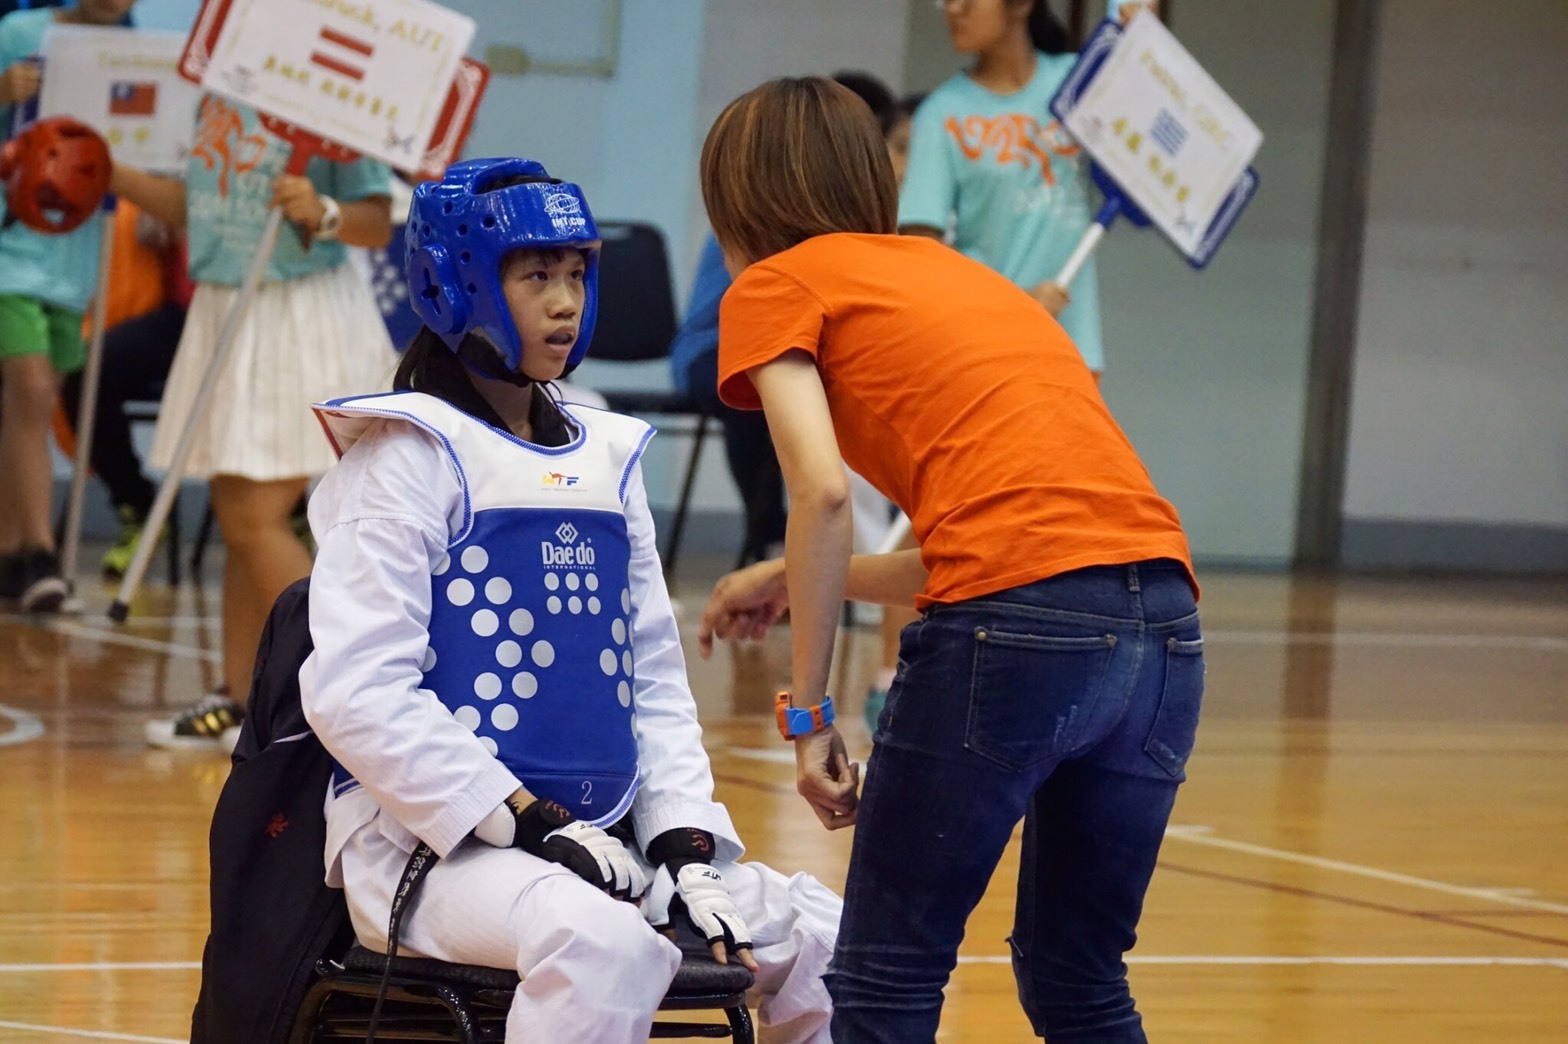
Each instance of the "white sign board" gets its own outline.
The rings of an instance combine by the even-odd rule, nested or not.
[[[187,162],[200,90],[180,76],[177,68],[186,37],[182,34],[128,29],[63,25],[56,23],[46,31],[42,48],[44,71],[38,105],[39,118],[67,115],[86,123],[105,137],[115,161],[160,173],[183,173]]]
[[[1156,17],[1139,13],[1119,36],[1099,33],[1094,39],[1114,46],[1079,93],[1071,91],[1071,77],[1054,105],[1066,128],[1139,207],[1190,259],[1205,256],[1205,236],[1227,206],[1234,205],[1239,185],[1249,178],[1248,166],[1263,141],[1259,129],[1210,77]],[[1087,48],[1083,70],[1094,64]]]
[[[426,0],[230,0],[227,4],[207,1],[192,37],[204,50],[187,56],[187,70],[199,68],[202,87],[402,170],[417,167],[435,130],[465,52],[476,30],[473,20]],[[214,18],[223,20],[215,41],[206,49],[207,23]]]

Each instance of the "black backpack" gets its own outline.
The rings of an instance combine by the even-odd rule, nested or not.
[[[211,929],[203,952],[201,989],[193,1015],[192,1044],[268,1044],[287,1040],[293,1017],[314,978],[318,958],[341,955],[354,940],[343,893],[324,883],[325,822],[323,804],[331,772],[331,759],[306,722],[301,708],[298,671],[313,648],[308,622],[308,577],[289,586],[273,605],[261,637],[248,704],[230,775],[217,801],[209,838]]]

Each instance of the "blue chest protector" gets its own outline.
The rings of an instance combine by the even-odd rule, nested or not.
[[[555,800],[592,824],[608,824],[626,813],[640,782],[634,722],[635,665],[631,634],[630,547],[623,504],[630,473],[654,429],[634,418],[572,406],[579,437],[565,447],[549,448],[529,444],[476,420],[436,398],[415,392],[336,400],[316,409],[340,454],[375,420],[391,417],[416,424],[442,440],[464,490],[463,527],[454,534],[446,556],[432,569],[432,606],[421,690],[439,700],[536,796]],[[339,767],[333,783],[339,794],[359,785]]]

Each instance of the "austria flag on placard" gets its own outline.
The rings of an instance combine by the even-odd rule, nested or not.
[[[369,42],[340,31],[324,26],[320,31],[316,48],[311,55],[311,62],[355,81],[364,79],[367,61],[373,55],[374,47]]]
[[[153,82],[140,82],[118,81],[110,84],[109,115],[117,116],[149,117],[155,115],[157,106],[157,84]]]

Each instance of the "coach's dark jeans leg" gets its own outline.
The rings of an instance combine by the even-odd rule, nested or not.
[[[835,1005],[831,1033],[836,1044],[914,1044],[935,1039],[942,1005],[942,991],[951,974],[968,917],[981,898],[1033,788],[1032,776],[1000,766],[965,749],[965,733],[970,691],[969,655],[973,640],[962,620],[940,625],[928,617],[904,629],[902,657],[904,668],[891,690],[860,802],[837,947],[826,981]]]
[[[129,506],[142,516],[149,510],[157,490],[143,472],[133,444],[130,425],[123,408],[128,401],[157,400],[168,374],[184,326],[185,310],[170,303],[148,314],[110,327],[105,336],[100,384],[94,417],[94,434],[89,463],[107,488],[114,507]],[[69,375],[62,392],[64,406],[73,428],[78,427],[82,372]]]
[[[1198,618],[1184,576],[1170,569],[1140,567],[1138,602],[1144,624],[1118,646],[1141,645],[1138,665],[1104,735],[1057,766],[1035,795],[1025,820],[1012,947],[1020,998],[1036,1032],[1054,1044],[1143,1044],[1146,1038],[1128,983],[1123,955],[1134,946],[1144,899],[1194,739],[1202,695],[1204,667]]]
[[[1037,1034],[1053,1043],[1142,1044],[1146,1039],[1127,979],[1123,954],[1133,947],[1144,897],[1174,799],[1176,784],[1126,777],[1070,763],[1058,767],[1036,797],[1026,818],[1012,949],[1020,1000]]]

